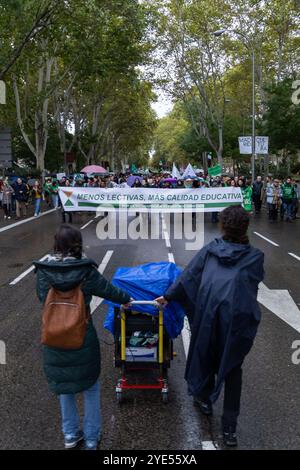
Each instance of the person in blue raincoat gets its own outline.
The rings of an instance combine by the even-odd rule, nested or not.
[[[184,306],[191,326],[191,340],[187,362],[185,376],[188,386],[189,393],[193,395],[195,403],[205,415],[212,415],[212,405],[217,399],[225,382],[223,415],[222,421],[224,444],[232,447],[237,445],[236,427],[239,414],[242,385],[242,365],[253,344],[261,317],[261,313],[257,300],[258,285],[264,278],[264,254],[249,244],[247,233],[249,222],[249,214],[240,206],[231,206],[222,211],[220,219],[223,236],[211,242],[199,251],[176,281],[166,292],[163,297],[156,299],[162,304],[172,300],[179,302]]]

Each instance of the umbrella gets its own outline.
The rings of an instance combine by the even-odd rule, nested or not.
[[[127,184],[131,187],[132,187],[137,179],[138,179],[141,184],[143,180],[143,178],[139,176],[135,176],[131,175],[132,176],[129,176],[127,180]]]
[[[175,183],[177,182],[177,178],[165,178],[160,181],[163,183],[167,182],[171,183]]]
[[[92,174],[96,173],[101,174],[107,173],[107,170],[104,168],[100,166],[96,165],[90,165],[85,167],[80,171],[83,173],[87,173]]]

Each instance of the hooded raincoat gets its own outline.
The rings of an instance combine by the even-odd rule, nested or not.
[[[185,307],[191,326],[191,340],[187,362],[185,376],[189,391],[192,395],[199,396],[206,385],[212,372],[215,372],[215,364],[218,363],[217,377],[215,388],[210,397],[212,403],[218,398],[225,378],[232,369],[242,363],[252,346],[261,317],[261,313],[257,300],[258,286],[264,276],[263,262],[264,256],[261,251],[251,246],[226,242],[221,238],[215,240],[199,251],[175,283],[164,293],[167,300],[174,300],[180,303]]]

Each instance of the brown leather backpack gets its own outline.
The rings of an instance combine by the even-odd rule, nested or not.
[[[85,306],[84,297],[80,284],[74,289],[64,292],[58,290],[51,287],[49,291],[43,308],[42,329],[42,336],[41,340],[42,344],[52,347],[67,349],[78,349],[82,347],[85,337],[87,324],[89,320],[89,314]]]

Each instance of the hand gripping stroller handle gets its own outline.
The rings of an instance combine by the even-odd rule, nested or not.
[[[136,305],[150,305],[155,307],[158,308],[158,309],[164,307],[156,301],[155,300],[151,301],[148,301],[143,300],[139,301],[132,301],[128,303],[133,306]]]

